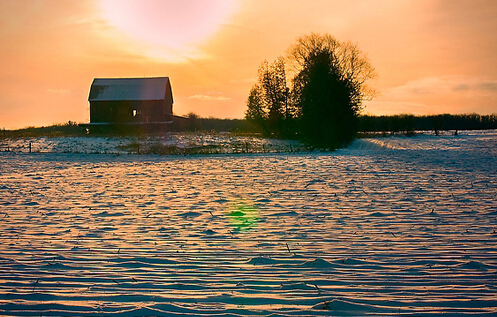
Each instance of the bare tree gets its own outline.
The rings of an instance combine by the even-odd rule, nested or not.
[[[376,72],[363,52],[354,44],[350,42],[340,42],[332,36],[328,34],[321,35],[314,33],[298,38],[295,44],[291,46],[288,52],[288,60],[296,76],[313,61],[310,60],[321,53],[328,54],[330,58],[330,64],[334,71],[339,75],[339,79],[348,82],[354,90],[351,96],[351,102],[357,112],[361,111],[363,106],[363,101],[368,100],[373,97],[376,93],[373,89],[367,86],[366,82],[376,76]],[[299,90],[299,86],[294,88]]]
[[[295,107],[299,110],[300,133],[306,141],[320,147],[337,148],[346,144],[354,138],[357,127],[357,117],[362,108],[364,99],[372,96],[372,91],[366,87],[366,81],[374,77],[375,73],[367,58],[355,45],[348,42],[340,42],[330,35],[311,34],[302,37],[290,48],[288,53],[290,62],[293,67],[295,74],[293,78],[293,99]]]

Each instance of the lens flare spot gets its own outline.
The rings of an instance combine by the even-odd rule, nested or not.
[[[259,213],[258,209],[251,204],[241,201],[237,201],[230,206],[228,210],[228,215],[231,225],[237,229],[241,231],[246,231],[252,228],[257,225],[259,218]]]

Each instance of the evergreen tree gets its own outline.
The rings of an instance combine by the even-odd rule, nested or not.
[[[285,63],[281,57],[271,64],[264,60],[258,70],[258,83],[253,86],[247,100],[247,109],[245,116],[247,119],[252,120],[260,124],[266,133],[273,133],[280,136],[283,127],[287,104],[288,90],[286,79]]]
[[[315,54],[308,59],[304,68],[297,76],[294,82],[299,88],[299,103],[298,105],[301,109],[301,131],[304,138],[307,142],[319,147],[338,148],[351,141],[354,136],[355,130],[355,118],[356,114],[354,110],[351,106],[351,97],[353,93],[353,89],[348,81],[342,79],[338,70],[333,66],[332,57],[326,52],[315,52]]]
[[[374,70],[356,46],[349,43],[340,42],[329,35],[320,35],[312,34],[298,39],[296,44],[290,48],[290,58],[293,62],[296,74],[293,80],[293,99],[300,124],[300,132],[304,140],[315,146],[329,148],[337,148],[345,145],[353,139],[357,129],[356,119],[362,108],[362,102],[374,93],[364,85],[367,80],[375,76]]]
[[[266,123],[267,115],[265,111],[264,106],[261,88],[258,84],[253,86],[247,99],[247,109],[245,113],[245,117],[246,119],[255,123],[262,128],[265,134],[269,133]]]

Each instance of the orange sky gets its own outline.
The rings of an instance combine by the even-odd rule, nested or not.
[[[257,76],[257,69],[263,59],[273,60],[284,53],[298,36],[310,33],[330,33],[339,40],[355,42],[369,57],[379,76],[371,84],[381,95],[368,103],[364,112],[374,114],[497,113],[497,38],[494,33],[497,28],[497,0],[354,0],[348,1],[334,0],[239,0],[112,0],[90,1],[42,0],[0,0],[0,33],[2,66],[0,70],[0,127],[9,129],[73,121],[88,122],[89,116],[87,96],[94,77],[121,77],[170,76],[175,102],[173,111],[180,116],[192,112],[204,117],[243,118],[247,95]]]

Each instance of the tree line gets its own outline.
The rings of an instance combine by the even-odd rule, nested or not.
[[[381,116],[361,115],[357,116],[357,131],[366,133],[370,132],[407,133],[418,131],[449,131],[472,130],[497,129],[497,114],[491,115],[467,114],[447,114],[419,116],[404,114],[400,115]],[[242,119],[203,118],[190,113],[188,123],[181,125],[169,125],[163,130],[144,133],[159,134],[166,132],[199,131],[216,133],[221,132],[230,132],[246,134],[261,134],[261,127],[250,120]],[[31,127],[13,130],[0,129],[0,138],[35,137],[94,136],[96,133],[88,133],[86,124],[78,124],[71,121],[65,124],[59,124],[43,127]],[[113,135],[119,136],[140,135],[144,131],[132,130],[123,126],[123,130],[109,131],[102,134],[106,136]]]
[[[358,116],[363,106],[363,102],[373,96],[374,92],[365,83],[376,75],[366,56],[352,43],[339,41],[330,35],[311,34],[299,38],[290,48],[286,58],[280,57],[273,62],[263,61],[258,70],[258,81],[252,88],[247,99],[246,119],[256,124],[265,135],[287,138],[297,138],[314,146],[326,148],[336,148],[346,145],[355,137],[358,126]]]
[[[438,135],[438,131],[447,130],[451,130],[455,131],[462,130],[472,130],[497,129],[497,114],[490,115],[468,114],[446,114],[417,116],[404,114],[402,115],[380,116],[363,115],[358,117],[358,131],[365,132],[401,132],[408,133],[416,131],[433,131]]]

